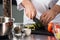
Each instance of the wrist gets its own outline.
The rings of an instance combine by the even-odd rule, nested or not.
[[[55,14],[59,14],[60,12],[60,6],[56,5],[51,9],[55,12],[57,13]]]
[[[23,0],[22,3],[23,6],[25,7],[29,5],[31,5],[31,1],[29,0]]]

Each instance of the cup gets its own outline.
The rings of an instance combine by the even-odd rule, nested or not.
[[[27,36],[31,35],[31,29],[26,28],[22,29],[25,31],[25,35]]]
[[[18,40],[21,38],[22,38],[22,34],[25,32],[22,32],[23,27],[23,23],[13,23],[12,34],[13,34],[13,38],[15,38]],[[15,39],[13,39],[13,40],[14,40]]]
[[[20,34],[22,30],[22,25],[21,27],[20,23],[13,23],[12,33],[15,34]]]

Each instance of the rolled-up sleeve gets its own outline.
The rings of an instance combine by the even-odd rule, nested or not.
[[[23,0],[16,0],[17,4],[17,8],[19,11],[23,9],[24,9],[22,5],[21,4]]]
[[[60,0],[57,0],[59,1],[55,4],[58,5],[60,6]]]

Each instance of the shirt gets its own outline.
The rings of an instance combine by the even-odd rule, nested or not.
[[[55,4],[58,5],[60,6],[60,0]]]
[[[39,19],[43,12],[49,10],[50,7],[51,9],[54,5],[55,4],[60,6],[60,0],[31,0],[31,1],[35,8],[37,12],[36,18],[38,18]],[[34,23],[34,21],[30,19],[26,16],[25,12],[24,11],[24,24],[30,23]],[[24,8],[21,4],[23,0],[16,0],[17,2],[17,9],[20,10],[24,9]],[[55,17],[55,19],[56,19],[56,18]],[[26,21],[27,21],[27,22],[26,23]]]
[[[17,9],[23,9],[23,7],[21,5],[19,6],[19,4],[21,4],[23,0],[16,0],[17,3]],[[58,2],[56,3],[56,5],[60,5],[60,0],[58,0]],[[48,0],[47,0],[48,1]],[[19,7],[18,7],[19,6]]]

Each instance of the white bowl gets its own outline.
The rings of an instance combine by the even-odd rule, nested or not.
[[[26,35],[29,36],[31,33],[31,29],[26,28],[22,29],[24,30]]]

